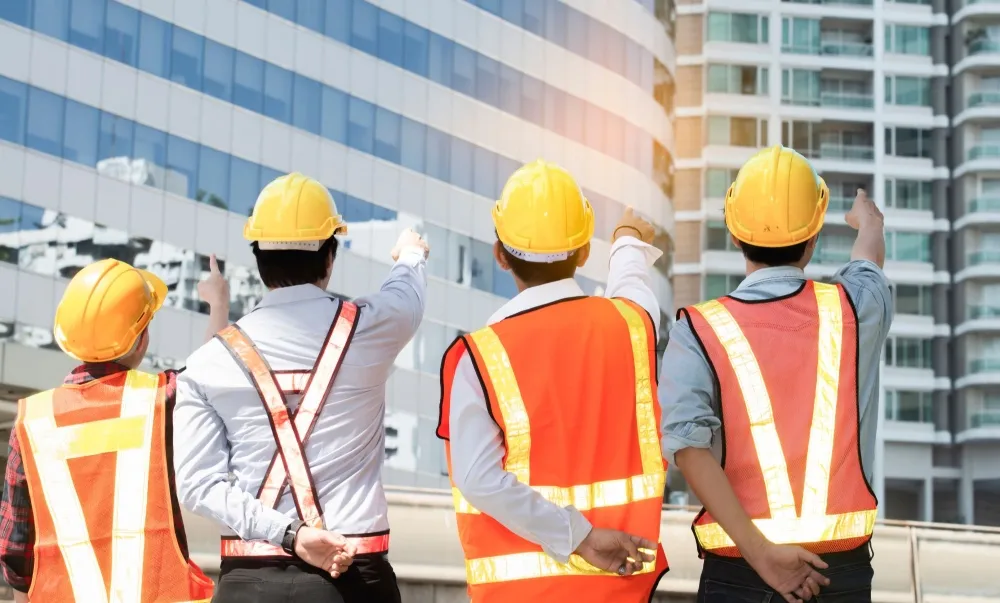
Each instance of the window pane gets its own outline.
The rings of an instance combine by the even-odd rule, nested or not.
[[[70,24],[69,39],[70,43],[81,48],[100,54],[103,47],[103,38],[105,14],[105,6],[110,3],[100,0],[73,0]]]
[[[426,130],[427,142],[426,167],[426,174],[430,176],[445,182],[450,182],[451,146],[450,136],[428,126]]]
[[[281,172],[265,166],[260,166],[260,180],[257,188],[258,192],[279,177],[284,176]]]
[[[27,118],[26,114],[27,108],[27,85],[0,76],[0,139],[23,145]]]
[[[497,167],[496,156],[493,152],[481,147],[476,147],[474,158],[474,192],[489,199],[499,198],[499,192],[497,182]]]
[[[324,29],[325,13],[324,8],[326,0],[297,0],[298,4],[295,21],[301,25],[319,33],[323,33]]]
[[[475,54],[469,49],[459,44],[455,44],[454,48],[452,78],[452,88],[458,92],[471,96],[475,96]]]
[[[229,210],[240,215],[249,216],[252,212],[253,206],[262,187],[258,189],[260,169],[258,165],[233,156],[230,165],[230,185],[228,197]]]
[[[707,76],[707,88],[708,92],[724,93],[729,92],[729,66],[723,65],[709,65]]]
[[[410,22],[404,23],[404,41],[403,64],[405,69],[422,76],[428,77],[428,47],[429,43],[427,30],[424,29]]]
[[[167,182],[168,175],[165,171],[167,150],[167,134],[136,123],[134,134],[135,139],[133,156],[134,160],[144,160],[147,177],[143,184],[166,190],[182,195],[186,194],[184,188],[175,182]],[[173,188],[168,188],[168,184],[173,185]],[[133,173],[139,171],[134,169]]]
[[[504,298],[510,299],[518,294],[517,286],[512,276],[509,272],[502,270],[496,262],[492,262],[493,280],[493,293]]]
[[[452,183],[460,188],[471,191],[473,190],[473,155],[474,149],[472,144],[468,142],[452,136],[451,145],[451,163],[450,178]]]
[[[99,120],[99,111],[93,108],[67,99],[66,105],[65,130],[63,144],[63,158],[92,167],[96,167],[97,159]]]
[[[285,123],[291,123],[291,114],[292,104],[291,100],[292,88],[292,72],[272,64],[266,62],[265,67],[264,92],[264,115]]]
[[[351,46],[371,55],[377,56],[377,26],[379,9],[373,5],[363,0],[354,0],[353,5],[351,36]]]
[[[322,97],[321,84],[311,79],[295,73],[294,80],[294,104],[293,125],[317,135],[321,133],[321,111]]]
[[[295,5],[296,0],[267,0],[267,10],[270,12],[290,21],[294,21],[296,16]]]
[[[26,139],[26,145],[30,148],[59,157],[62,155],[63,124],[64,114],[63,98],[37,88],[29,88],[28,100],[30,108],[28,116]]]
[[[397,66],[403,66],[403,19],[385,10],[380,10],[378,18],[378,58]]]
[[[196,90],[201,90],[202,68],[204,44],[204,38],[182,28],[174,27],[171,60],[171,80]]]
[[[730,129],[729,118],[720,116],[710,116],[708,119],[708,136],[709,144],[729,145],[729,141]]]
[[[167,78],[170,72],[171,43],[171,27],[163,21],[142,12],[140,19],[139,50],[139,69],[160,77]]]
[[[168,137],[167,160],[168,168],[173,172],[168,179],[168,190],[176,189],[189,198],[196,199],[196,190],[198,186],[198,177],[197,179],[199,150],[197,144],[172,135]]]
[[[513,68],[501,63],[499,67],[499,107],[504,111],[513,115],[520,115],[521,85],[521,73]]]
[[[522,77],[521,116],[525,119],[539,126],[543,125],[543,83],[540,81],[524,73]]]
[[[347,45],[350,41],[350,37],[353,0],[318,0],[326,3],[325,29],[325,34]]]
[[[232,100],[233,90],[234,56],[235,51],[231,48],[224,46],[210,40],[205,39],[205,67],[203,87],[205,93],[228,102]]]
[[[109,2],[107,6],[107,17],[104,38],[104,56],[131,66],[136,66],[136,50],[139,25],[139,13],[132,8],[115,2]]]
[[[452,71],[454,42],[431,32],[430,36],[429,57],[429,76],[431,80],[447,87],[451,87],[451,77]]]
[[[528,31],[537,35],[541,36],[545,29],[545,17],[544,8],[541,2],[534,1],[524,3],[523,22],[523,27]]]
[[[543,103],[544,119],[543,123],[545,128],[558,134],[564,136],[566,135],[565,120],[565,108],[567,105],[566,97],[570,96],[553,86],[543,85]]]
[[[348,145],[365,153],[373,153],[373,137],[375,109],[373,105],[356,97],[350,97],[348,119]]]
[[[374,151],[376,156],[394,163],[400,163],[400,116],[380,107],[376,111],[375,134],[375,142]]]
[[[471,283],[472,287],[481,291],[492,292],[493,287],[494,261],[492,249],[492,245],[476,240],[471,240],[471,259],[470,263]]]
[[[568,19],[567,15],[568,7],[561,2],[553,1],[543,2],[545,13],[545,38],[560,46],[566,47],[567,41],[567,31]],[[529,6],[536,2],[528,2]]]
[[[5,0],[0,3],[0,20],[5,20],[25,27],[29,27],[30,15],[30,4],[31,0]]]
[[[218,151],[202,146],[200,150],[200,162],[198,174],[198,190],[195,198],[201,202],[216,207],[227,209],[228,205],[226,197],[229,191],[229,176],[230,160],[229,156]]]
[[[236,52],[235,61],[233,100],[234,104],[257,113],[261,113],[263,108],[264,70],[264,65],[263,61],[241,52]]]
[[[128,161],[133,156],[133,147],[134,125],[131,121],[102,111],[100,122],[100,130],[98,144],[98,159],[123,158]]]
[[[65,41],[68,39],[70,8],[70,0],[34,0],[33,28],[40,33]]]
[[[587,56],[588,38],[587,16],[573,8],[567,7],[567,30],[568,34],[566,48],[572,52],[581,56]]]
[[[419,173],[424,173],[424,158],[426,147],[426,127],[422,124],[403,117],[401,127],[401,161],[402,165]]]
[[[476,98],[492,106],[497,106],[499,98],[498,85],[499,63],[480,53],[477,58],[476,75]]]
[[[347,95],[338,90],[324,86],[322,90],[322,110],[321,135],[325,138],[347,145]]]

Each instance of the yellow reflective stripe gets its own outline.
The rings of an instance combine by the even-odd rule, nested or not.
[[[632,502],[662,497],[665,484],[666,471],[661,470],[656,473],[639,475],[624,479],[611,480],[568,487],[542,486],[532,486],[532,489],[539,493],[548,501],[563,507],[571,505],[580,511],[624,505]],[[480,512],[468,502],[457,488],[453,488],[452,494],[457,514],[479,514]]]
[[[142,444],[144,417],[130,417],[128,418],[116,418],[63,427],[56,432],[43,454],[59,459],[65,459],[89,456],[121,450],[139,448]]]
[[[504,466],[505,470],[512,473],[523,484],[530,484],[530,459],[531,439],[529,419],[508,355],[499,338],[490,326],[470,334],[486,366],[489,380],[492,385],[503,420],[507,454]]]
[[[559,563],[545,553],[539,552],[530,552],[466,560],[467,580],[470,585],[476,585],[507,581],[564,576],[616,576],[617,574],[600,569],[592,565],[577,555],[571,555],[568,563],[564,564]],[[642,569],[632,575],[650,573],[655,570],[655,561],[645,562]]]
[[[747,410],[750,422],[751,433],[761,468],[771,517],[792,519],[796,518],[796,510],[785,459],[774,421],[770,398],[758,364],[747,339],[731,314],[720,302],[713,300],[695,306],[709,324],[725,350],[736,375]]]
[[[32,396],[24,402],[25,411],[24,424],[32,453],[39,475],[39,479],[56,534],[57,542],[64,560],[75,600],[97,603],[107,603],[108,599],[103,578],[89,535],[83,511],[75,491],[67,460],[45,453],[49,442],[58,440],[59,429],[55,423],[53,409],[53,391],[49,390]]]
[[[823,283],[813,283],[819,312],[819,328],[816,391],[810,431],[805,473],[801,517],[826,515],[839,393],[839,385],[843,329],[843,318],[840,294],[837,286]]]
[[[628,325],[634,365],[636,405],[636,417],[640,452],[644,474],[653,476],[663,471],[663,460],[659,437],[659,426],[656,422],[651,381],[649,357],[649,341],[643,319],[637,311],[621,300],[611,300]]]
[[[147,512],[149,475],[154,417],[159,378],[155,375],[132,370],[128,372],[122,399],[121,418],[138,418],[144,421],[141,447],[118,451],[117,457],[113,521],[112,528],[112,554],[110,603],[131,603],[142,600],[143,565],[145,538],[144,526]]]
[[[800,518],[754,519],[753,522],[768,540],[777,544],[790,544],[809,543],[867,537],[873,533],[877,513],[876,509],[831,515],[813,516]],[[734,543],[718,523],[695,525],[695,532],[702,547],[709,550],[735,547]]]

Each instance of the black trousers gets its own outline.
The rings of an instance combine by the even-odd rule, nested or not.
[[[698,593],[697,603],[784,603],[783,597],[771,589],[742,558],[729,558],[706,553]],[[819,555],[830,567],[820,572],[831,580],[830,585],[821,589],[820,595],[811,600],[818,603],[871,603],[871,590],[873,575],[870,544],[850,551]]]
[[[221,568],[221,577],[217,585],[213,603],[401,603],[396,577],[385,553],[358,555],[347,572],[335,579],[325,572],[299,561],[271,560],[223,560]]]

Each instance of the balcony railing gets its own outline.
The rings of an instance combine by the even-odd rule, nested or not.
[[[984,359],[978,359],[972,360],[969,364],[969,372],[975,374],[975,373],[994,372],[1000,372],[1000,358],[988,358]]]
[[[820,104],[823,106],[840,107],[855,108],[871,108],[875,105],[872,95],[868,94],[834,93],[822,93],[820,96]]]
[[[967,308],[969,319],[1000,318],[1000,306],[996,305],[978,304],[980,305],[969,305]]]
[[[968,151],[968,159],[971,160],[991,158],[1000,158],[1000,144],[981,144],[971,147]]]
[[[847,248],[829,247],[824,248],[822,244],[817,246],[813,257],[813,261],[823,264],[843,264],[849,262],[851,258],[851,249]]]
[[[973,252],[968,255],[968,264],[972,265],[1000,263],[1000,250],[982,250],[980,251]]]
[[[973,428],[996,426],[1000,426],[1000,412],[988,410],[972,412],[969,417],[970,427]]]
[[[965,5],[986,4],[1000,4],[1000,0],[967,0]]]
[[[970,213],[981,212],[1000,212],[1000,197],[980,197],[969,200],[968,208]]]
[[[843,5],[866,6],[873,6],[873,0],[783,0],[783,2],[804,4],[825,5]]]
[[[988,38],[979,38],[968,45],[968,53],[972,55],[984,53],[996,53],[1000,52],[1000,40]]]
[[[968,109],[981,106],[993,106],[1000,105],[1000,92],[977,92],[969,95],[967,102]],[[1000,0],[997,0],[999,4]]]
[[[814,158],[825,159],[839,159],[860,161],[871,160],[874,158],[874,150],[872,146],[868,145],[848,145],[833,143],[821,143],[817,152],[813,152]]]
[[[869,57],[873,56],[873,45],[859,42],[823,41],[820,46],[820,53],[824,55],[862,57]],[[816,52],[808,53],[809,54],[816,54]]]
[[[831,195],[829,200],[828,209],[829,212],[845,213],[849,212],[853,205],[854,201],[854,197],[836,196]]]

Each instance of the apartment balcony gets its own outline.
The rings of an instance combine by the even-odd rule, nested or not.
[[[990,427],[1000,427],[1000,412],[994,411],[988,411],[984,410],[971,413],[969,417],[969,423],[971,428]]]
[[[1000,331],[1000,303],[988,303],[970,304],[966,306],[966,319],[955,328],[955,336],[961,336],[972,332],[981,333],[994,334]]]
[[[966,161],[959,165],[955,172],[955,177],[959,178],[970,173],[988,171],[986,172],[1000,171],[1000,144],[992,143],[980,143],[969,147],[966,152]]]
[[[963,228],[970,225],[977,225],[1000,224],[1000,197],[992,196],[990,197],[979,197],[969,200],[966,213],[955,222],[955,229]]]
[[[1000,373],[1000,358],[981,358],[970,361],[968,366],[970,374],[995,373]]]
[[[1000,107],[1000,92],[977,92],[969,95],[967,101],[967,108],[971,109],[979,107]],[[995,1],[1000,2],[1000,0]]]
[[[835,5],[856,6],[869,7],[873,6],[874,2],[873,0],[781,0],[785,3],[798,4],[825,5]]]
[[[824,246],[821,238],[817,245],[813,256],[812,261],[821,264],[832,264],[840,266],[850,261],[851,255],[851,248]]]
[[[975,92],[968,95],[966,99],[966,104],[963,110],[953,118],[952,125],[956,127],[968,122],[974,123],[991,122],[995,120],[1000,120],[1000,92]]]
[[[831,194],[828,205],[828,213],[843,213],[845,214],[850,211],[853,206],[854,201],[854,197],[850,197],[841,195],[835,195]]]
[[[829,143],[820,143],[818,150],[814,151],[811,155],[814,159],[829,160],[866,161],[870,161],[874,159],[874,147],[871,145],[865,145]]]
[[[986,264],[998,264],[998,271],[1000,271],[1000,250],[982,250],[980,251],[972,252],[967,256],[968,264],[971,266],[976,266]]]

